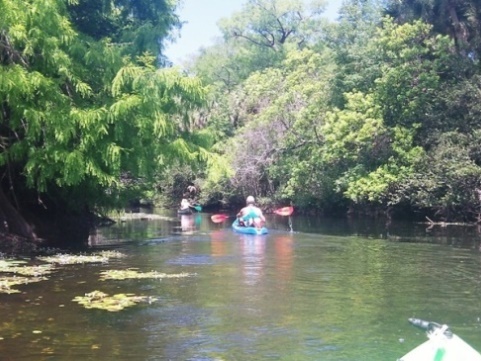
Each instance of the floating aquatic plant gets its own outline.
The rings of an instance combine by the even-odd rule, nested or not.
[[[49,256],[38,257],[38,259],[48,263],[52,263],[65,265],[70,264],[96,263],[107,263],[110,258],[121,258],[126,256],[120,252],[112,251],[103,251],[89,255],[80,255],[64,254],[60,254]]]
[[[5,259],[0,259],[0,273],[8,273],[29,277],[24,277],[10,276],[0,277],[0,293],[19,293],[20,291],[11,287],[20,284],[25,284],[47,280],[45,276],[50,274],[56,270],[58,265],[90,263],[107,263],[112,258],[121,258],[126,256],[118,251],[103,251],[90,255],[82,255],[58,254],[50,256],[38,257],[37,259],[47,263],[39,265],[26,265],[27,261],[23,260]]]
[[[45,275],[52,273],[55,268],[53,265],[37,265],[29,266],[25,265],[26,261],[9,259],[0,260],[0,273],[11,273],[29,277],[7,276],[0,277],[0,293],[5,293],[9,294],[14,293],[19,293],[20,291],[11,287],[18,285],[31,283],[46,280]]]
[[[151,303],[157,301],[157,298],[149,296],[140,296],[133,294],[116,294],[112,296],[100,291],[96,290],[90,293],[86,293],[84,296],[76,296],[72,301],[76,302],[88,309],[93,309],[93,308],[105,310],[111,312],[117,312],[122,310],[125,308],[130,307],[142,302]]]
[[[42,276],[50,274],[57,268],[54,265],[50,264],[37,265],[27,266],[28,265],[19,266],[13,261],[11,264],[0,262],[0,273],[12,273],[21,275],[26,276]]]
[[[70,264],[96,263],[107,263],[109,258],[98,255],[82,255],[60,254],[56,254],[58,255],[39,257],[37,258],[48,263],[52,263],[65,265]]]
[[[0,268],[5,268],[22,264],[26,264],[27,262],[28,261],[9,259],[0,259]]]
[[[0,293],[5,293],[9,294],[16,293],[20,293],[20,291],[16,289],[12,288],[12,286],[16,286],[16,285],[32,283],[47,280],[47,278],[43,277],[23,277],[12,276],[8,277],[0,277]]]
[[[192,274],[186,273],[175,274],[171,274],[161,273],[156,271],[144,272],[139,272],[134,269],[128,269],[124,270],[110,270],[102,271],[100,278],[102,280],[113,280],[136,279],[142,279],[151,278],[155,279],[174,278],[183,278],[192,276]]]
[[[118,251],[104,250],[96,253],[98,254],[108,258],[125,258],[126,256],[126,255]]]

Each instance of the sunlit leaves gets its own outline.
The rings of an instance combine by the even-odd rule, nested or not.
[[[387,3],[377,0],[344,2],[338,23],[325,28],[319,21],[317,28],[301,35],[310,34],[312,49],[300,51],[307,43],[293,44],[292,39],[300,39],[295,14],[291,18],[288,10],[296,7],[296,1],[249,1],[242,12],[220,23],[225,39],[214,47],[203,50],[195,69],[216,89],[210,121],[219,138],[233,136],[215,147],[225,152],[235,173],[229,180],[219,178],[225,193],[252,193],[293,200],[297,205],[321,207],[325,204],[373,205],[382,208],[401,204],[421,208],[433,207],[446,217],[452,217],[455,209],[466,207],[472,215],[479,206],[471,189],[481,189],[478,167],[481,162],[479,147],[458,142],[459,150],[446,142],[447,132],[454,131],[473,138],[471,144],[478,144],[479,112],[479,60],[473,51],[467,58],[460,55],[452,37],[436,33],[436,25],[420,20],[406,22],[380,17]],[[297,29],[281,42],[282,31],[271,32],[285,21]],[[265,48],[271,62],[262,62],[254,56],[256,48]],[[441,148],[458,156],[455,161],[440,161]],[[276,13],[285,5],[284,18]],[[247,53],[252,64],[243,60]],[[474,12],[470,21],[477,20]],[[459,27],[457,35],[464,35]]]
[[[396,25],[390,19],[386,19],[378,41],[378,48],[384,62],[381,67],[382,75],[376,82],[375,94],[379,99],[379,103],[383,104],[385,121],[389,124],[400,123],[410,126],[416,122],[421,122],[422,117],[429,116],[430,110],[434,106],[435,93],[440,87],[441,74],[444,70],[445,63],[443,59],[450,53],[450,43],[446,37],[432,37],[430,25],[418,21],[412,24]]]
[[[325,136],[325,142],[323,155],[326,162],[336,167],[341,173],[336,182],[337,189],[355,203],[387,201],[389,188],[403,181],[412,173],[424,154],[422,148],[414,146],[414,136],[417,128],[409,129],[398,126],[392,128],[386,127],[381,116],[381,107],[376,104],[372,96],[365,96],[358,94],[349,94],[346,109],[332,113],[328,117],[323,132]]]
[[[204,159],[208,154],[199,142],[202,138],[197,139],[189,134],[195,134],[195,130],[190,121],[189,113],[205,101],[205,91],[198,79],[183,76],[178,69],[156,69],[152,67],[139,67],[129,63],[119,71],[113,83],[112,94],[115,100],[110,107],[108,117],[115,126],[113,134],[116,141],[123,140],[122,148],[111,148],[106,150],[106,154],[115,159],[111,150],[116,149],[115,155],[122,155],[127,163],[131,161],[133,154],[142,157],[143,161],[138,163],[137,167],[129,169],[135,174],[145,175],[163,167],[176,159],[187,162],[193,162]],[[148,57],[144,57],[142,62],[149,62]]]
[[[367,96],[361,93],[346,94],[348,101],[345,109],[330,113],[327,119],[324,129],[325,144],[328,150],[328,159],[331,155],[341,159],[358,157],[358,151],[362,148],[371,146],[374,138],[378,135],[382,135],[385,130],[383,126],[382,118],[380,117],[379,106],[375,105],[371,96]]]
[[[137,8],[137,4],[130,4],[136,11],[145,12],[143,20],[134,17],[141,13],[125,14],[130,26],[109,38],[93,40],[73,28],[68,16],[80,8],[66,8],[63,1],[38,0],[31,2],[5,1],[0,16],[2,27],[0,53],[2,64],[0,71],[0,95],[4,100],[0,117],[3,129],[0,139],[0,164],[14,163],[28,186],[40,192],[49,192],[49,187],[70,188],[69,194],[76,194],[73,189],[80,186],[84,191],[82,201],[94,207],[110,199],[98,197],[104,189],[117,190],[123,172],[128,172],[134,177],[148,177],[159,171],[175,157],[183,157],[184,162],[208,158],[208,152],[195,142],[203,137],[189,137],[195,129],[191,116],[192,111],[205,101],[205,90],[198,79],[185,76],[177,69],[158,69],[158,54],[154,55],[139,50],[158,46],[165,31],[176,24],[172,11],[176,5],[171,2],[159,2],[148,8]],[[124,34],[129,36],[121,46],[112,39],[119,41]],[[123,20],[114,16],[108,19],[121,25]],[[139,29],[131,27],[137,19]],[[154,16],[150,25],[146,19],[150,16]],[[114,10],[107,5],[102,11]]]
[[[449,51],[449,43],[442,38],[431,36],[429,25],[418,22],[412,24],[396,25],[390,20],[386,19],[384,28],[380,29],[378,37],[373,39],[379,48],[380,75],[372,89],[372,94],[348,95],[346,108],[333,114],[325,130],[326,148],[325,155],[327,160],[346,169],[336,181],[337,189],[355,203],[370,202],[385,202],[393,204],[399,201],[394,194],[397,187],[411,177],[424,155],[423,149],[416,145],[416,137],[423,125],[423,119],[427,117],[434,104],[435,90],[439,89],[440,75],[445,64],[443,58]]]

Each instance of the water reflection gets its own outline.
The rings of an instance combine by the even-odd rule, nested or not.
[[[294,242],[292,233],[289,235],[282,235],[278,236],[274,239],[275,255],[276,274],[278,278],[284,282],[290,281],[292,277],[293,259],[293,246]]]
[[[194,230],[195,232],[196,226],[194,220],[194,215],[181,215],[181,221],[180,219],[181,225],[181,231],[184,233],[193,233]]]
[[[245,283],[249,285],[254,285],[258,283],[263,272],[266,242],[266,236],[258,235],[238,235],[241,242],[241,249],[243,260],[243,272],[245,279]]]
[[[424,332],[417,332],[407,322],[407,317],[421,317],[449,324],[453,330],[475,348],[480,350],[481,257],[477,247],[473,249],[470,242],[477,238],[475,226],[468,229],[450,228],[440,244],[432,244],[443,235],[435,226],[428,234],[423,225],[390,225],[390,235],[400,236],[403,240],[385,239],[385,226],[372,223],[293,217],[296,233],[289,233],[287,217],[269,218],[271,233],[265,236],[241,235],[234,233],[228,224],[213,224],[205,213],[184,217],[169,214],[165,219],[120,223],[108,229],[99,230],[98,242],[91,247],[116,245],[127,257],[105,264],[63,266],[44,283],[21,286],[22,294],[0,295],[0,359],[23,360],[188,360],[229,360],[258,361],[277,360],[380,361],[395,360],[425,340]],[[125,292],[159,297],[162,301],[113,314],[82,309],[71,301],[74,297],[95,290],[100,290],[110,294]],[[127,268],[175,274],[188,271],[196,276],[182,279],[119,281],[101,281],[98,274],[103,270]]]
[[[191,235],[195,233],[195,232],[199,230],[202,222],[202,215],[200,214],[189,214],[187,215],[179,215],[180,224],[181,225],[174,228],[174,233],[179,233],[185,235]]]
[[[225,239],[225,232],[222,230],[215,230],[210,233],[211,240],[211,255],[214,257],[220,257],[226,255],[227,249],[227,247]]]

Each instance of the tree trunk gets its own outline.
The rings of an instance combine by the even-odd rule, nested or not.
[[[0,186],[0,230],[8,234],[14,234],[29,240],[36,240],[37,237],[32,228],[19,212],[11,203],[5,194],[2,188]]]

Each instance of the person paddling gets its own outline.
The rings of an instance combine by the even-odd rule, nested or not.
[[[249,226],[253,226],[259,229],[262,228],[266,221],[261,209],[255,206],[255,198],[252,196],[248,196],[246,200],[247,206],[241,209],[237,215],[238,221],[239,221],[239,225],[248,227]]]
[[[187,200],[187,195],[184,194],[184,198],[181,200],[180,209],[181,210],[185,210],[189,209],[189,208],[191,205],[188,199]]]

